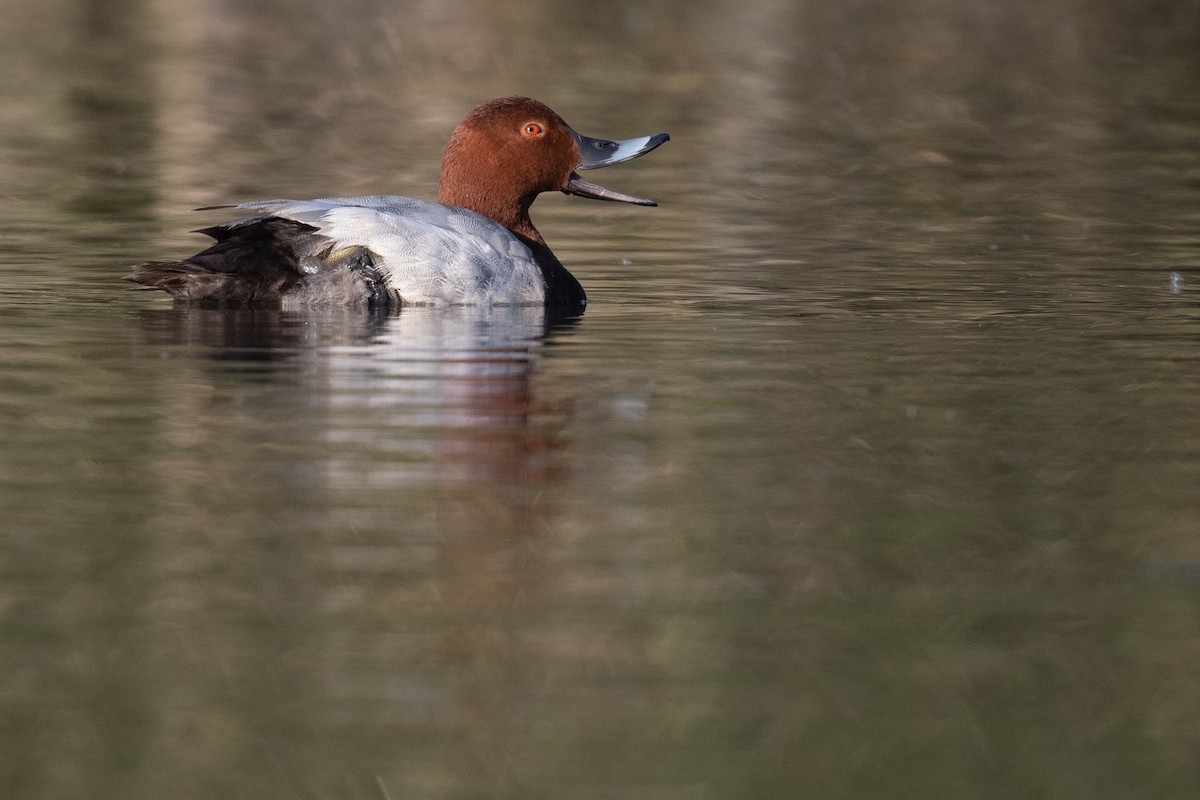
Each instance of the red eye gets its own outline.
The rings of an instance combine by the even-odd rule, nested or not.
[[[542,135],[544,129],[541,124],[534,122],[530,122],[525,125],[523,129],[524,134],[531,137],[536,137]]]

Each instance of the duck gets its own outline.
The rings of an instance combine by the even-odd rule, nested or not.
[[[216,240],[209,248],[183,260],[160,260],[138,264],[126,278],[145,289],[162,290],[183,303],[218,305],[275,304],[285,309],[308,306],[355,305],[392,309],[410,305],[452,306],[535,305],[582,309],[588,298],[579,282],[556,257],[530,219],[530,207],[539,194],[556,190],[572,196],[656,207],[654,200],[612,190],[581,178],[577,171],[605,167],[643,156],[670,139],[667,133],[618,140],[580,135],[546,104],[527,97],[506,97],[487,101],[470,112],[453,131],[442,159],[437,203],[403,196],[365,196],[301,200],[258,200],[196,209],[203,211],[229,209],[244,215],[197,231]]]

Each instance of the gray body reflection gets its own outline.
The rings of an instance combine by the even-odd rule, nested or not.
[[[408,454],[416,464],[430,458],[440,466],[436,472],[408,468],[409,460],[386,460],[393,467],[370,470],[371,488],[417,486],[434,479],[441,483],[489,479],[517,479],[536,466],[531,461],[545,446],[526,431],[534,401],[530,378],[540,355],[547,323],[543,307],[501,307],[497,308],[409,309],[387,320],[369,347],[339,345],[329,350],[327,381],[332,420],[326,434],[337,446],[353,444],[357,455],[369,450]],[[358,458],[351,463],[332,462],[334,484],[348,485],[365,479]],[[407,435],[381,438],[380,431],[404,427]]]
[[[410,488],[473,478],[522,478],[548,444],[526,430],[535,403],[530,382],[547,336],[559,334],[574,321],[548,319],[545,308],[515,306],[487,308],[407,308],[397,315],[373,315],[341,309],[291,314],[275,310],[179,308],[144,313],[141,327],[149,342],[197,346],[221,367],[222,380],[250,381],[259,387],[243,412],[260,416],[275,433],[299,442],[326,441],[323,482],[329,488]]]

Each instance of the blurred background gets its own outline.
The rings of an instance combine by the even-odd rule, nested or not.
[[[1195,0],[512,1],[8,0],[0,21],[0,797],[11,798],[793,798],[1183,797],[1200,785],[1200,614],[1200,3]],[[547,195],[532,210],[540,230],[592,300],[582,318],[552,323],[537,309],[406,309],[396,316],[186,308],[120,281],[136,262],[195,253],[215,215],[190,209],[245,199],[380,194],[435,198],[441,151],[454,125],[480,101],[515,93],[540,98],[583,134],[621,138],[668,130],[672,142],[644,158],[591,176],[610,187],[659,200],[654,210]]]

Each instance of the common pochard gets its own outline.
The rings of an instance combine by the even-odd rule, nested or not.
[[[234,208],[253,214],[200,230],[217,241],[206,250],[180,261],[156,261],[138,265],[128,279],[154,289],[162,289],[181,301],[227,303],[279,303],[286,307],[320,304],[408,305],[544,304],[550,306],[582,306],[587,300],[581,285],[554,255],[530,219],[529,209],[539,192],[558,191],[582,197],[653,206],[655,201],[617,192],[581,179],[576,170],[604,167],[641,156],[670,139],[666,132],[622,141],[580,136],[547,106],[527,97],[490,100],[472,111],[453,132],[442,161],[438,203],[397,196],[255,201],[203,209]]]

